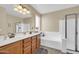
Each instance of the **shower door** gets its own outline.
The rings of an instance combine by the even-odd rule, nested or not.
[[[79,15],[78,13],[77,18],[78,18],[77,23],[77,51],[79,51]]]
[[[65,31],[66,29],[67,33],[66,31],[67,39],[67,49],[72,50],[76,51],[75,50],[75,36],[76,26],[75,28],[76,24],[75,20],[76,21],[75,19],[75,15],[68,15],[66,20],[67,20]]]

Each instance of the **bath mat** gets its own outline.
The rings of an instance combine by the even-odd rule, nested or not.
[[[48,50],[44,48],[40,48],[34,53],[37,54],[48,54]]]

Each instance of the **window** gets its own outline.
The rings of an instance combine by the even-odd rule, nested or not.
[[[36,15],[35,18],[35,29],[36,31],[40,31],[40,16]]]

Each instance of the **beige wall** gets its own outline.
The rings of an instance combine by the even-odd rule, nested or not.
[[[30,10],[32,15],[32,18],[30,18],[26,19],[28,18],[24,19],[24,22],[31,24],[31,30],[34,31],[35,29],[35,15],[39,15],[37,16],[41,17],[41,14],[30,5],[28,4],[23,5]],[[33,26],[33,30],[32,28]]]
[[[25,18],[23,21],[24,23],[32,25],[31,26],[31,31],[34,31],[35,29],[35,17],[33,16],[30,18]]]
[[[42,15],[41,23],[42,21],[41,26],[41,30],[43,31],[47,31],[58,32],[59,30],[59,20],[63,19],[64,17],[64,15],[74,13],[79,13],[79,6],[71,8],[70,8],[58,11],[50,13],[49,13]]]
[[[0,27],[1,31],[0,29],[0,34],[6,34],[10,32],[13,32],[14,34],[15,30],[15,26],[16,22],[22,22],[24,21],[20,18],[13,16],[12,16],[7,13],[6,13],[5,9],[4,9],[0,7]]]

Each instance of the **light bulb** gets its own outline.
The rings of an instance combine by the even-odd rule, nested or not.
[[[18,9],[22,9],[22,6],[20,5],[17,6]]]
[[[13,9],[16,11],[18,11],[18,9],[16,8]]]
[[[30,12],[28,9],[27,13],[29,14]]]
[[[27,9],[25,8],[23,8],[23,11],[27,11]]]
[[[22,13],[22,10],[19,10],[20,13]]]

